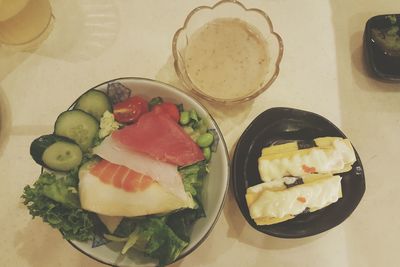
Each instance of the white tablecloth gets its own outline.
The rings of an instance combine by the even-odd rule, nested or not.
[[[359,206],[347,220],[337,227],[314,237],[292,240],[270,237],[255,231],[245,222],[230,191],[220,219],[209,237],[196,251],[172,266],[332,266],[399,266],[398,256],[400,228],[399,197],[400,180],[394,168],[399,163],[400,109],[400,85],[377,81],[368,75],[363,59],[362,38],[367,19],[378,14],[400,12],[400,2],[392,0],[375,1],[371,0],[276,0],[260,1],[242,0],[246,6],[260,8],[270,15],[275,29],[283,38],[285,50],[280,73],[273,85],[253,102],[228,108],[207,105],[221,127],[230,151],[243,130],[262,111],[277,106],[300,108],[323,115],[342,129],[359,152],[365,169],[367,190]],[[0,108],[1,112],[0,165],[2,184],[0,188],[0,221],[1,231],[0,258],[1,266],[37,267],[52,266],[102,266],[80,253],[63,240],[60,234],[38,219],[32,220],[19,198],[25,185],[31,184],[38,175],[40,167],[34,163],[29,154],[30,143],[37,136],[50,132],[57,115],[66,108],[84,91],[104,81],[118,77],[135,76],[159,79],[180,86],[171,64],[171,43],[173,34],[182,24],[187,14],[196,6],[212,4],[216,1],[195,0],[190,1],[76,0],[70,1],[52,0],[56,20],[53,31],[39,49],[31,53],[14,52],[0,47]]]

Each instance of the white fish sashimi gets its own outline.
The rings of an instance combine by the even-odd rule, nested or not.
[[[152,183],[146,190],[134,192],[128,192],[102,182],[99,178],[91,174],[88,169],[81,169],[79,174],[80,180],[79,191],[82,208],[96,213],[111,216],[117,216],[132,217],[169,212],[186,207],[186,202],[166,190],[157,183]]]
[[[142,153],[136,152],[126,148],[120,143],[109,136],[98,146],[93,149],[93,153],[94,153],[102,158],[115,164],[122,165],[132,170],[149,176],[159,183],[162,187],[184,201],[191,201],[184,189],[182,178],[177,169],[177,166],[171,164],[156,160]]]

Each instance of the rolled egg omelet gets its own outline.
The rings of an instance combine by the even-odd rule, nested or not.
[[[318,210],[338,201],[342,197],[341,182],[342,178],[338,175],[311,175],[302,179],[298,177],[291,178],[301,179],[304,183],[295,185],[288,188],[277,187],[270,183],[264,183],[256,185],[247,189],[246,199],[251,218],[255,221],[257,225],[270,225],[285,221],[293,218],[297,215],[307,211],[312,212]]]
[[[263,149],[261,157],[258,160],[258,166],[261,179],[265,182],[272,181],[287,176],[303,176],[312,173],[342,173],[350,170],[352,165],[356,161],[355,152],[349,140],[338,137],[322,137],[314,139],[313,147],[302,148],[301,142],[292,142],[284,144],[271,146]]]

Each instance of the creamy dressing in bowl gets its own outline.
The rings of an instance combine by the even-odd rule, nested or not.
[[[201,91],[205,94],[215,98],[226,99],[234,99],[249,95],[263,86],[268,72],[268,46],[267,42],[260,32],[253,26],[237,18],[220,18],[207,23],[196,31],[189,40],[184,54],[186,71],[192,83]]]

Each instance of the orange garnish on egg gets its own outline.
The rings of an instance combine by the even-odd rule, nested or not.
[[[305,203],[306,202],[306,198],[304,197],[298,197],[297,200],[302,203]]]
[[[303,163],[302,168],[304,171],[304,172],[309,173],[315,173],[316,171],[315,167],[310,167],[304,164]]]

